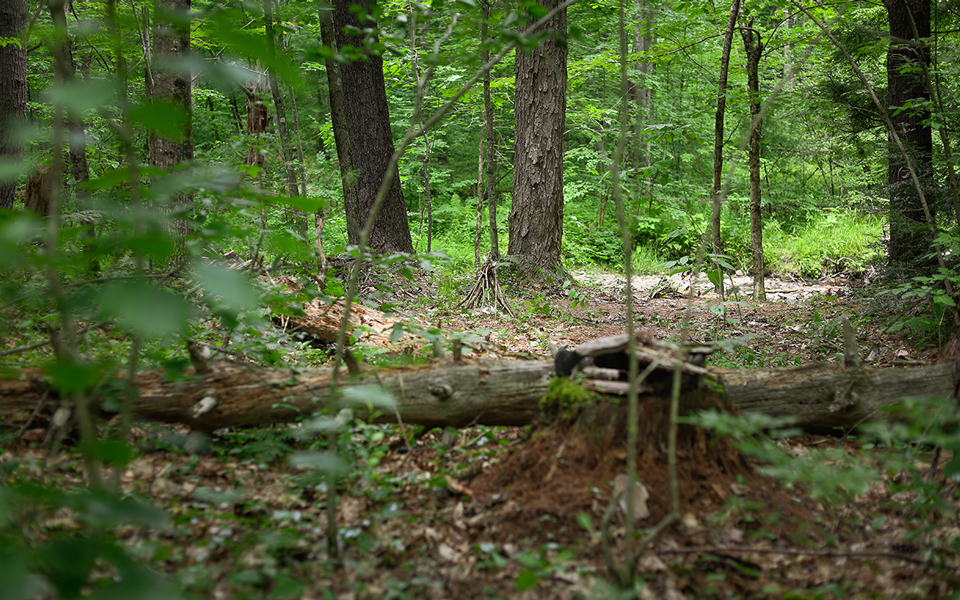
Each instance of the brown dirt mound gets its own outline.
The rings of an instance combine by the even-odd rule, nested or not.
[[[576,418],[547,425],[538,430],[532,440],[502,463],[499,469],[492,469],[479,476],[471,485],[480,498],[501,500],[518,506],[514,514],[520,520],[530,520],[546,514],[565,520],[582,511],[596,512],[598,497],[609,498],[613,478],[626,471],[627,443],[627,408],[625,402],[602,401],[583,407]],[[681,425],[678,430],[677,453],[681,510],[719,508],[730,493],[730,484],[745,476],[755,477],[749,464],[726,440],[716,439],[697,425]],[[640,399],[638,455],[638,475],[650,493],[651,520],[657,520],[668,512],[670,499],[667,460],[667,447],[669,399],[649,395]],[[734,409],[718,394],[708,393],[686,400],[701,408]]]

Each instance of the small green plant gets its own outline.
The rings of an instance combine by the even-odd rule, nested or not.
[[[67,490],[37,481],[13,460],[3,466],[0,475],[0,597],[13,600],[41,597],[68,600],[92,597],[184,598],[183,594],[175,581],[150,569],[140,562],[137,551],[116,539],[115,528],[122,526],[160,528],[170,520],[163,511],[107,491],[81,488]],[[164,548],[156,548],[154,559],[162,556]]]
[[[903,300],[928,306],[930,310],[917,314],[901,317],[887,328],[887,332],[895,332],[907,327],[916,335],[938,331],[943,324],[953,321],[952,316],[958,311],[956,295],[960,289],[960,264],[952,260],[947,266],[939,268],[936,273],[928,276],[917,276],[889,291]],[[938,252],[951,257],[960,255],[960,236],[952,233],[941,232],[934,244],[935,252],[927,256],[926,260],[935,260]]]
[[[576,378],[564,377],[554,377],[549,384],[547,394],[541,399],[540,404],[541,413],[550,418],[555,417],[564,420],[570,420],[578,414],[581,406],[594,400],[594,394],[577,383]]]
[[[639,275],[651,275],[663,273],[665,269],[663,266],[667,261],[661,252],[654,248],[647,246],[639,246],[633,251],[632,262],[634,272]]]

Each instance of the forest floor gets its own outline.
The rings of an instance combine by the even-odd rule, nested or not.
[[[176,574],[194,595],[212,598],[616,598],[603,556],[600,523],[609,505],[614,479],[625,471],[626,446],[567,423],[540,426],[432,430],[413,440],[413,428],[356,425],[340,446],[360,465],[346,482],[338,513],[342,551],[336,560],[326,551],[325,481],[286,462],[286,454],[307,444],[284,426],[225,433],[204,454],[189,454],[163,443],[139,455],[119,473],[121,487],[171,512],[171,524],[154,532],[130,528],[117,533],[129,545],[154,558],[158,569]],[[640,598],[759,598],[945,597],[957,590],[957,564],[933,566],[926,551],[956,537],[954,520],[932,521],[914,495],[898,493],[913,475],[908,471],[879,470],[867,491],[839,503],[778,482],[728,444],[700,439],[696,456],[680,456],[681,521],[667,527],[638,562]],[[743,344],[711,358],[710,365],[791,366],[843,356],[841,319],[847,315],[858,331],[861,356],[870,367],[930,363],[939,351],[935,341],[919,348],[899,335],[882,333],[891,304],[840,279],[812,284],[767,280],[768,301],[749,302],[747,280],[734,282],[744,291],[723,302],[704,284],[693,301],[674,293],[686,284],[678,277],[664,290],[662,278],[635,279],[635,324],[657,337],[706,342],[739,338]],[[487,340],[482,352],[496,356],[547,358],[547,340],[565,346],[624,331],[624,278],[579,272],[576,307],[568,295],[545,293],[513,301],[516,319],[482,308],[455,310],[433,306],[437,283],[421,279],[396,296],[401,310],[448,331],[474,331]],[[77,456],[44,457],[44,450],[27,444],[6,449],[0,460],[34,459],[37,473],[69,485],[82,482],[82,468]],[[645,454],[639,472],[650,493],[650,516],[637,524],[642,533],[651,529],[667,512],[669,493],[665,464]],[[837,448],[843,456],[871,456],[856,438],[804,435],[779,442],[783,452],[801,458],[821,448]],[[614,559],[622,560],[625,518],[616,516],[610,529]],[[916,449],[914,473],[928,470],[933,452]],[[162,429],[145,423],[137,431],[143,437],[156,437]],[[70,527],[62,514],[46,527]]]

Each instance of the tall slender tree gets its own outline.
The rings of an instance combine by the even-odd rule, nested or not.
[[[564,146],[563,137],[566,109],[567,63],[568,50],[566,40],[567,17],[565,8],[547,24],[545,31],[548,35],[536,49],[516,52],[515,69],[515,144],[512,205],[509,217],[509,254],[520,257],[523,270],[540,270],[550,276],[558,275],[561,264],[561,245],[563,229],[563,164]],[[560,0],[545,0],[543,4],[548,10],[560,6]]]
[[[636,65],[637,79],[630,81],[630,95],[636,108],[636,118],[633,123],[633,128],[629,159],[636,165],[646,167],[647,171],[645,186],[647,197],[652,196],[652,181],[649,175],[649,170],[652,164],[652,152],[651,143],[643,141],[642,131],[654,121],[654,92],[651,79],[654,72],[654,63],[647,57],[654,40],[654,23],[656,16],[656,6],[643,0],[634,0],[634,9],[639,22],[633,27],[632,38],[633,54],[639,58]]]
[[[717,96],[717,107],[715,115],[715,135],[713,165],[712,208],[711,222],[712,230],[712,245],[714,253],[720,254],[722,250],[720,221],[722,204],[722,179],[723,157],[724,122],[726,103],[726,94],[730,55],[737,17],[740,11],[741,0],[732,0],[723,42]],[[721,284],[724,279],[720,278]]]
[[[337,45],[340,52],[351,56],[354,60],[338,66],[343,89],[343,107],[358,192],[358,206],[354,207],[346,203],[349,243],[359,243],[361,226],[367,221],[387,172],[394,149],[383,69],[383,61],[375,46],[377,41],[376,24],[371,13],[377,4],[374,0],[335,0],[333,4],[333,22]],[[382,252],[414,252],[398,170],[395,166],[392,181],[382,207],[378,213],[369,237],[369,248]]]
[[[68,106],[66,114],[66,125],[69,136],[68,145],[68,160],[69,172],[75,184],[86,182],[89,178],[89,169],[86,157],[86,138],[82,115],[78,114]],[[68,36],[53,47],[57,55],[54,60],[60,81],[69,82],[75,79],[75,68],[71,40]],[[47,4],[56,31],[68,32],[65,10],[66,1],[62,0],[49,0]]]
[[[27,98],[27,60],[26,49],[21,36],[26,24],[26,0],[0,0],[0,73],[3,81],[0,85],[0,161],[18,160],[22,156],[23,147],[17,131],[26,118]],[[0,180],[0,208],[13,208],[16,185],[16,180]]]
[[[268,73],[267,76],[277,118],[278,130],[280,138],[281,159],[285,169],[287,184],[287,193],[291,196],[296,196],[298,192],[298,185],[289,130],[287,122],[287,115],[285,102],[278,81],[273,73]],[[275,56],[277,42],[274,23],[273,8],[273,0],[263,0],[265,33],[270,55]]]
[[[750,188],[750,201],[749,208],[751,224],[751,241],[753,265],[753,288],[754,298],[758,300],[763,299],[765,293],[764,286],[764,265],[761,204],[761,152],[760,148],[761,132],[761,106],[759,84],[759,63],[764,48],[759,33],[753,29],[753,18],[751,17],[746,26],[740,29],[747,58],[747,74],[751,121],[748,144],[748,157]],[[758,39],[754,41],[755,34]]]

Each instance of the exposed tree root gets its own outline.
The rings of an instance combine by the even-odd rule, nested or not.
[[[495,262],[486,261],[481,267],[476,280],[470,292],[457,306],[469,309],[479,303],[491,305],[495,308],[499,306],[513,318],[515,315],[506,300],[499,282]]]

